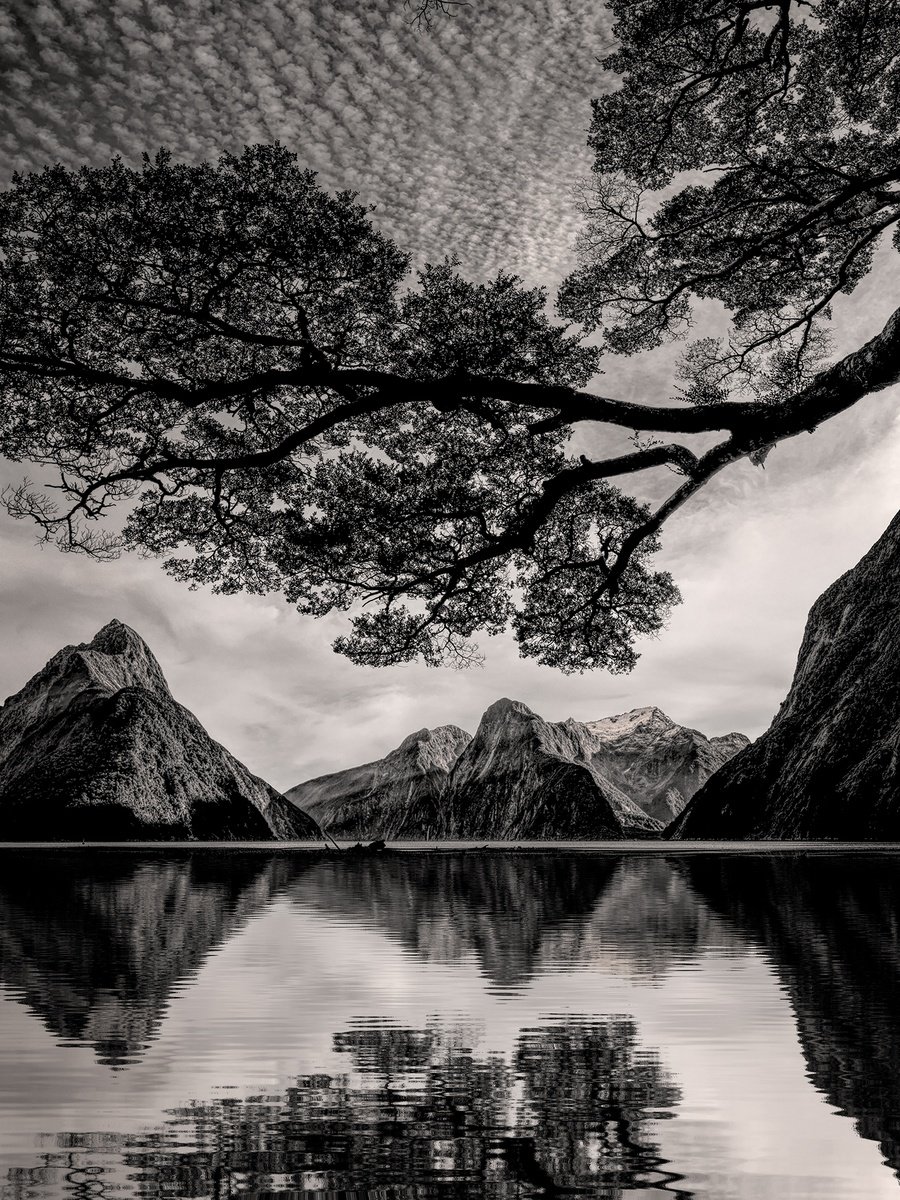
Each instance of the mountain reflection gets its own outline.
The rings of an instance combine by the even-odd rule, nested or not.
[[[581,1193],[611,1199],[638,1189],[661,1189],[683,1195],[655,1145],[650,1123],[671,1115],[680,1094],[653,1054],[639,1050],[632,1021],[617,1017],[600,1020],[568,1020],[521,1032],[510,1064],[502,1055],[477,1056],[464,1041],[453,1041],[438,1029],[411,1030],[377,1025],[358,1027],[335,1036],[335,1049],[349,1059],[345,1074],[302,1076],[282,1095],[192,1104],[169,1113],[165,1125],[139,1137],[105,1135],[100,1146],[124,1168],[136,1194],[172,1197],[306,1195],[365,1198],[556,1196]],[[15,1171],[9,1182],[19,1194],[34,1194],[65,1181],[81,1139],[62,1137],[39,1170]],[[94,1193],[104,1180],[98,1171]],[[96,1151],[96,1138],[85,1143]]]
[[[450,852],[388,855],[370,859],[229,848],[225,851],[4,852],[0,858],[0,980],[5,996],[28,1007],[59,1041],[90,1044],[102,1062],[122,1069],[139,1061],[160,1030],[171,997],[252,916],[280,898],[285,913],[332,925],[337,954],[343,928],[385,935],[415,959],[446,963],[474,960],[490,989],[504,996],[527,989],[540,974],[600,969],[650,982],[713,951],[730,954],[758,945],[777,974],[792,1008],[810,1079],[832,1106],[852,1117],[862,1137],[877,1142],[887,1162],[900,1174],[900,876],[892,855],[529,853]],[[301,1076],[285,1094],[248,1101],[191,1105],[146,1140],[110,1135],[117,1159],[137,1165],[160,1194],[207,1195],[219,1169],[253,1178],[245,1187],[283,1191],[281,1175],[326,1181],[302,1186],[338,1195],[384,1186],[380,1196],[477,1195],[489,1182],[499,1196],[588,1185],[597,1196],[642,1188],[658,1168],[649,1119],[675,1105],[678,1093],[655,1059],[641,1054],[630,1018],[585,1019],[520,1030],[512,1059],[478,1056],[475,1035],[464,1026],[399,1029],[370,1021],[335,1035],[334,1049],[347,1058],[347,1076]],[[397,1179],[416,1178],[419,1191],[398,1189]],[[378,937],[367,943],[377,973]]]
[[[56,1038],[91,1043],[101,1061],[117,1067],[135,1060],[157,1033],[173,989],[197,971],[204,958],[297,876],[297,866],[290,857],[232,850],[224,854],[170,850],[145,856],[129,852],[38,852],[19,850],[3,853],[0,883],[0,983],[18,1000],[38,1015]]]
[[[452,962],[474,954],[486,976],[497,985],[510,988],[522,986],[534,975],[544,944],[561,926],[586,922],[620,866],[620,855],[598,856],[586,861],[582,855],[474,852],[460,853],[403,854],[358,860],[333,858],[321,862],[292,885],[290,895],[300,907],[372,924],[385,931],[426,960]]]

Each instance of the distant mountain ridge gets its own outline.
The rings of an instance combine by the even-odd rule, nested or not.
[[[416,732],[386,758],[301,783],[285,794],[338,838],[615,839],[658,835],[709,776],[749,741],[737,732],[713,739],[676,724],[655,706],[592,722],[547,722],[521,702],[503,698],[486,709],[474,738],[452,725]]]
[[[648,836],[661,831],[662,826],[644,813],[631,799],[593,770],[590,757],[591,744],[584,739],[581,726],[574,722],[555,724],[545,721],[522,703],[503,698],[489,707],[482,717],[479,728],[453,768],[446,797],[444,837],[519,839],[616,839],[631,835]]]
[[[315,819],[335,837],[377,837],[385,839],[439,836],[442,823],[441,802],[448,785],[452,767],[471,739],[470,735],[455,725],[415,731],[384,758],[313,779],[289,790],[286,797],[306,812],[320,814]]]
[[[129,627],[113,619],[88,643],[63,647],[23,688],[0,707],[0,840],[101,840],[318,838],[321,832],[313,821],[211,739],[195,716],[174,700],[158,663],[142,638]]]
[[[707,780],[739,751],[750,744],[746,735],[734,732],[710,739],[696,730],[676,724],[657,707],[635,709],[620,715],[585,723],[595,743],[592,759],[595,769],[626,793],[648,814],[666,825],[683,810],[688,801]]]

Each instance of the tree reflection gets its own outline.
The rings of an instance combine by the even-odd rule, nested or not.
[[[283,1195],[405,1200],[422,1197],[496,1198],[584,1194],[611,1199],[640,1188],[680,1193],[676,1175],[666,1172],[653,1136],[652,1122],[671,1115],[680,1093],[653,1053],[641,1049],[631,1020],[613,1016],[602,1020],[570,1019],[521,1032],[510,1060],[498,1053],[478,1054],[463,1030],[400,1028],[376,1024],[356,1027],[334,1037],[334,1049],[349,1060],[341,1075],[302,1075],[284,1094],[192,1104],[169,1113],[166,1125],[143,1137],[115,1136],[104,1140],[116,1152],[104,1173],[108,1182],[125,1176],[142,1196],[202,1197]],[[48,1185],[48,1171],[71,1169],[72,1134],[39,1172],[17,1172],[14,1182],[22,1193],[41,1194]]]

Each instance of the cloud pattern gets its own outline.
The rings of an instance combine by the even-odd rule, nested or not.
[[[612,44],[608,14],[592,0],[509,0],[461,5],[426,26],[413,22],[413,10],[401,0],[315,0],[36,0],[8,0],[0,9],[0,77],[3,94],[2,155],[8,170],[34,170],[50,162],[100,164],[116,153],[131,162],[163,145],[185,160],[209,159],[252,142],[282,141],[332,189],[351,188],[376,208],[375,220],[421,263],[457,251],[468,271],[481,277],[511,268],[532,283],[556,281],[568,268],[579,221],[571,188],[590,167],[586,139],[591,97],[609,85],[597,60]]]

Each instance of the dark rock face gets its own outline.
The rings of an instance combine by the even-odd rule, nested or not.
[[[543,720],[520,702],[502,698],[486,710],[475,736],[453,768],[446,804],[446,836],[469,838],[532,839],[617,839],[637,833],[648,835],[662,828],[626,795],[595,772],[590,760],[591,743],[577,723],[552,724]]]
[[[682,811],[687,803],[712,774],[749,743],[749,739],[739,732],[709,739],[698,731],[678,725],[656,707],[648,707],[585,724],[594,744],[591,757],[592,765],[603,777],[629,796],[650,816],[667,825]]]
[[[213,741],[195,717],[173,699],[157,662],[142,639],[131,628],[112,620],[87,644],[66,647],[0,709],[0,840],[270,839],[319,837],[317,825]]]
[[[452,767],[471,738],[464,730],[450,724],[433,730],[423,729],[412,734],[383,759],[307,781],[289,790],[286,797],[321,824],[333,837],[370,839],[427,838],[441,836],[443,825],[442,802],[448,786]]]
[[[858,564],[827,589],[810,612],[791,689],[768,731],[731,761],[703,787],[671,829],[676,838],[893,840],[900,837],[900,514]]]

